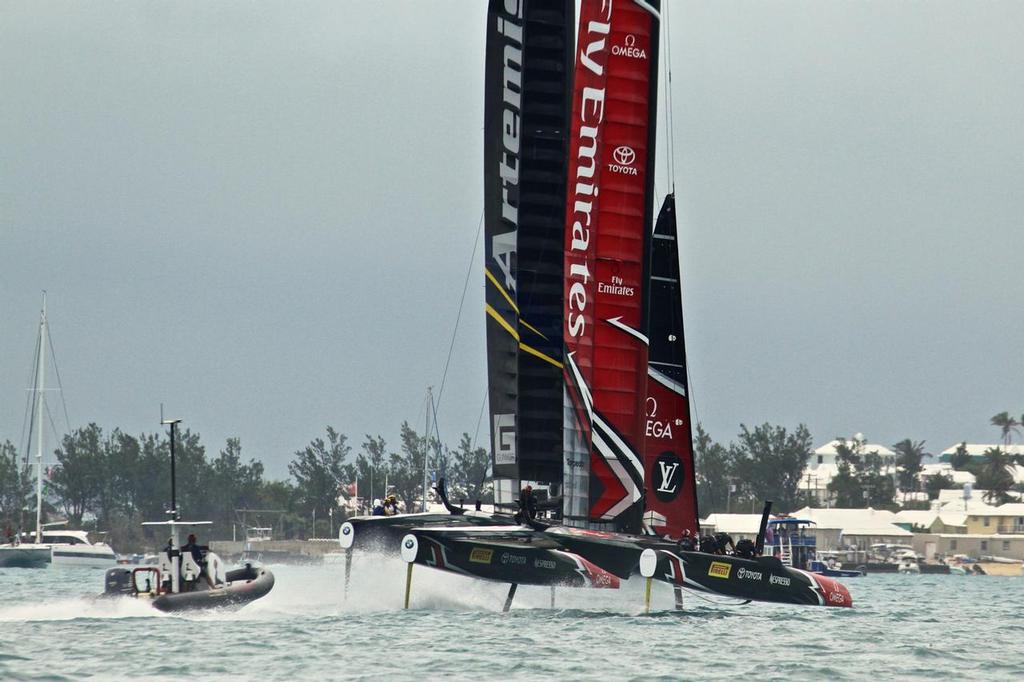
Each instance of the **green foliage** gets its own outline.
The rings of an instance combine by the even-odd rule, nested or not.
[[[950,459],[950,464],[954,470],[967,470],[970,464],[972,459],[967,450],[966,442],[962,442],[957,446],[956,450]]]
[[[339,433],[331,426],[326,426],[327,440],[316,438],[302,450],[296,452],[293,460],[288,466],[289,472],[295,480],[299,491],[300,508],[302,512],[310,515],[315,512],[317,517],[327,518],[330,510],[337,510],[337,500],[339,495],[344,493],[343,488],[353,481],[354,473],[351,467],[346,467],[346,460],[351,449],[347,444],[347,436]]]
[[[399,500],[404,503],[406,512],[419,511],[422,498],[422,486],[425,456],[430,445],[428,438],[418,435],[407,422],[403,422],[400,435],[401,443],[400,453],[391,453],[390,468],[390,485]]]
[[[990,421],[992,425],[1000,428],[1004,444],[1009,445],[1012,441],[1012,435],[1015,433],[1020,434],[1020,426],[1023,424],[1015,418],[1010,416],[1008,412],[1004,411],[993,416]]]
[[[772,500],[778,510],[792,510],[798,507],[798,487],[811,451],[811,436],[805,425],[801,424],[792,434],[783,427],[770,425],[766,423],[751,429],[741,423],[738,443],[729,445],[729,458],[733,477],[738,483],[738,492],[745,502],[757,508],[764,500]]]
[[[864,508],[869,507],[887,509],[894,507],[895,487],[891,476],[883,472],[884,460],[876,451],[864,452],[865,442],[857,439],[849,440],[837,439],[837,474],[828,485],[828,489],[834,498],[834,506],[842,508]]]
[[[361,451],[356,459],[354,475],[358,484],[358,491],[360,496],[367,500],[384,497],[386,493],[385,487],[388,482],[388,455],[385,442],[381,436],[372,437],[366,434],[366,439],[361,446]]]
[[[897,454],[898,480],[899,488],[904,491],[916,491],[918,484],[918,476],[922,470],[922,460],[924,453],[925,440],[915,442],[910,439],[905,439],[893,445],[893,448]]]
[[[472,504],[477,500],[489,502],[493,500],[493,494],[488,495],[489,500],[484,498],[485,481],[491,460],[489,454],[483,447],[473,448],[471,439],[468,433],[463,433],[458,448],[452,453],[453,467],[450,473],[450,495],[454,500],[463,499]]]
[[[929,496],[929,500],[933,500],[938,499],[941,490],[953,488],[954,484],[952,477],[942,474],[937,474],[928,477],[925,482],[925,490]]]
[[[9,530],[16,531],[25,528],[26,512],[30,505],[33,491],[34,478],[27,460],[20,461],[16,448],[9,440],[0,444],[0,530]],[[7,538],[0,538],[0,542],[5,542]]]
[[[720,444],[714,442],[698,422],[694,445],[698,506],[700,512],[704,517],[708,514],[726,512],[729,495],[731,468],[728,451]]]
[[[1013,477],[1007,469],[1010,460],[1000,448],[990,448],[985,453],[983,462],[977,467],[976,476],[976,486],[986,491],[983,499],[986,503],[999,505],[1006,503],[1009,499],[1008,492],[1013,486]]]

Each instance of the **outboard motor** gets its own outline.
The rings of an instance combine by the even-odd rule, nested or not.
[[[112,596],[131,596],[135,592],[133,584],[132,574],[131,570],[123,568],[111,568],[106,571],[105,578],[105,587],[104,594]]]

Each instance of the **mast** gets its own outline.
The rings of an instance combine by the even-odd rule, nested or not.
[[[42,468],[43,446],[43,423],[45,392],[45,357],[47,326],[46,317],[46,293],[44,289],[40,325],[37,376],[36,382],[37,420],[37,449],[36,458],[37,462],[36,489],[37,498],[36,513],[36,529],[35,542],[38,544],[42,542],[41,509],[42,493]]]

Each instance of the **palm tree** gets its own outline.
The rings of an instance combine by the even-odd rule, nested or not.
[[[923,457],[925,441],[914,442],[910,439],[905,439],[892,446],[898,454],[897,461],[899,486],[905,492],[917,490],[918,475],[922,469],[921,461]]]
[[[990,448],[985,453],[985,458],[977,476],[977,485],[987,491],[984,497],[985,502],[1000,504],[1004,503],[1008,499],[1007,492],[1013,487],[1013,479],[1008,469],[1009,459],[999,448]]]
[[[1010,416],[1008,412],[1005,411],[995,415],[991,419],[991,424],[1001,429],[1004,445],[1009,445],[1012,441],[1012,436],[1013,432],[1020,434],[1020,427],[1022,423],[1015,418]]]

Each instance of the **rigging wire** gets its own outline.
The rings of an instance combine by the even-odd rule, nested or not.
[[[671,192],[675,194],[675,153],[673,115],[672,68],[671,45],[671,33],[669,25],[668,1],[662,9],[664,32],[666,48],[666,56],[663,61],[665,65],[666,91],[665,103],[666,115],[666,141],[668,149],[667,169]]]
[[[50,350],[51,357],[54,370],[57,381],[65,418],[65,425],[68,432],[71,429],[66,402],[64,396],[63,387],[52,339],[52,334],[47,334],[47,340]]]
[[[472,444],[472,447],[475,451],[482,420],[486,405],[487,405],[488,393],[487,389],[485,388],[483,400],[482,401],[480,410]]]
[[[23,426],[20,441],[23,445],[23,457],[27,466],[28,456],[28,452],[31,445],[31,435],[34,428],[34,423],[36,408],[35,400],[37,399],[38,395],[37,387],[35,383],[35,379],[38,375],[39,352],[40,348],[39,337],[37,334],[34,355],[34,360],[32,364],[31,373],[26,383],[33,386],[32,390],[27,388],[26,409],[23,419]],[[42,334],[42,327],[40,326],[39,334]]]
[[[465,278],[457,315],[450,342],[441,382],[436,403],[440,405],[446,384],[446,380],[453,352],[454,345],[462,315],[467,291],[474,264],[476,260],[476,256],[482,231],[484,219],[484,210],[482,209],[480,215],[472,252]],[[437,413],[435,408],[434,416],[436,424]]]
[[[663,60],[665,72],[665,113],[667,158],[666,159],[666,171],[670,189],[669,193],[675,196],[676,190],[675,180],[676,176],[675,162],[674,113],[673,101],[671,35],[669,13],[669,2],[665,2],[662,8],[662,22],[665,44],[665,59]],[[693,414],[693,421],[700,425],[700,421],[688,356],[685,367],[689,400]],[[682,296],[682,280],[680,276],[680,296]],[[678,225],[678,209],[676,215]]]

